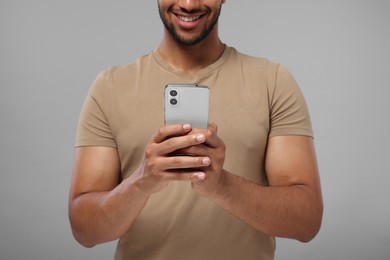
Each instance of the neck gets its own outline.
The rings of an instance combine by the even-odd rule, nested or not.
[[[170,36],[169,32],[165,31],[164,33],[164,37],[158,49],[159,53],[164,60],[175,70],[186,74],[192,76],[196,74],[200,70],[204,68],[213,63],[220,58],[225,49],[225,45],[220,41],[219,37],[215,34],[211,34],[205,39],[201,42],[195,45],[191,46],[186,46],[181,44],[176,41]]]

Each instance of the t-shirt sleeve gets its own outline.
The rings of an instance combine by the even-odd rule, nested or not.
[[[293,77],[284,65],[278,65],[273,86],[274,88],[272,92],[270,103],[270,131],[269,136],[292,135],[303,135],[313,137],[312,127],[308,108],[302,93]]]
[[[75,143],[75,147],[90,146],[96,146],[117,147],[116,143],[111,130],[108,118],[109,110],[109,97],[107,73],[101,72],[97,77],[93,83],[86,98],[80,114],[77,130]]]

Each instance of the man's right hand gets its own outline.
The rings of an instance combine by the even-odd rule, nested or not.
[[[173,155],[175,151],[180,150],[205,142],[205,135],[200,133],[193,133],[190,125],[171,125],[161,127],[152,137],[145,150],[145,155],[143,161],[135,172],[120,183],[120,158],[116,148],[106,147],[80,147],[76,148],[74,167],[69,199],[69,215],[73,233],[75,237],[83,246],[90,247],[100,243],[118,239],[127,231],[146,204],[150,195],[166,186],[170,181],[177,180],[191,181],[192,175],[200,172],[209,165],[211,159],[200,155],[196,157],[190,155],[186,156]]]
[[[201,144],[205,142],[205,138],[204,134],[191,134],[192,129],[190,125],[166,125],[161,127],[153,136],[147,146],[145,152],[145,157],[139,168],[130,178],[134,179],[134,184],[138,186],[141,190],[149,195],[159,191],[165,187],[171,181],[179,180],[180,181],[191,181],[194,174],[202,173],[202,167],[207,167],[210,163],[210,158],[201,156],[197,157],[189,155],[174,155],[175,151],[187,148],[196,145]]]

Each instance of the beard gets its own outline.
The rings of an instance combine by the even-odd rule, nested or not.
[[[180,44],[186,46],[191,46],[195,45],[205,39],[213,29],[217,23],[221,12],[222,4],[220,6],[217,14],[208,26],[204,29],[202,31],[200,34],[196,35],[191,38],[185,37],[180,35],[176,29],[174,28],[173,24],[168,21],[164,16],[160,7],[161,6],[158,6],[159,12],[160,17],[165,27],[175,41]]]

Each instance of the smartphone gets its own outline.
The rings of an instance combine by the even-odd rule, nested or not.
[[[165,124],[191,124],[193,128],[208,128],[209,104],[209,90],[208,86],[195,84],[169,84],[165,86],[164,95],[164,112]]]

